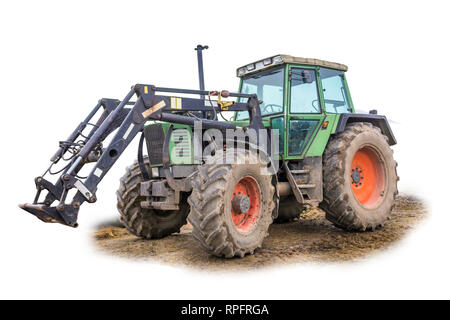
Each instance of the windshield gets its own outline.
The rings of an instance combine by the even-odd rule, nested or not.
[[[284,67],[280,68],[273,69],[243,78],[241,89],[241,93],[248,94],[257,94],[258,98],[264,102],[260,106],[262,116],[283,112],[283,95],[284,73]],[[245,120],[249,118],[248,111],[241,111],[237,113],[236,120]],[[247,98],[241,98],[239,102],[246,102]]]

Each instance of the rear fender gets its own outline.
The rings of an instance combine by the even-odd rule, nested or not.
[[[371,123],[375,126],[380,128],[381,132],[388,137],[389,145],[395,145],[397,142],[392,131],[388,121],[386,117],[382,115],[370,114],[355,114],[347,113],[341,115],[339,119],[334,133],[336,134],[344,131],[347,125],[347,124],[357,122],[367,122]]]

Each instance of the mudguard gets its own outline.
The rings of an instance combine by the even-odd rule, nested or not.
[[[395,145],[397,142],[394,136],[388,121],[384,115],[370,114],[345,113],[341,115],[338,121],[336,128],[335,133],[339,133],[344,131],[347,125],[347,124],[357,122],[368,122],[380,128],[383,134],[387,136],[389,140],[389,145]]]

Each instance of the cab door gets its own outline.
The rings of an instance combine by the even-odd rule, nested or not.
[[[286,120],[285,151],[284,159],[297,159],[304,158],[308,151],[319,130],[323,127],[326,116],[322,110],[322,89],[318,79],[318,74],[319,70],[317,67],[299,66],[289,66],[288,71]]]

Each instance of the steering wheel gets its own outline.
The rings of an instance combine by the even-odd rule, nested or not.
[[[265,105],[262,111],[262,114],[268,114],[280,112],[283,110],[283,107],[279,105],[275,104],[269,104]]]

